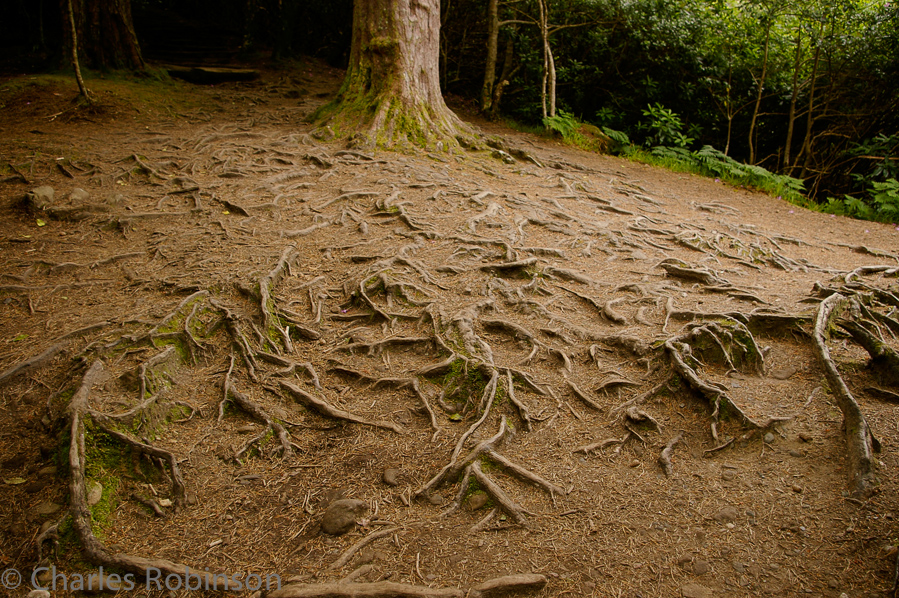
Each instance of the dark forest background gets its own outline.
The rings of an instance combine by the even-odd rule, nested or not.
[[[715,165],[735,161],[803,180],[805,193],[820,204],[857,216],[889,220],[899,218],[899,10],[893,2],[853,0],[802,0],[790,3],[767,0],[442,0],[441,76],[444,93],[482,104],[492,1],[497,3],[497,53],[490,96],[501,86],[501,99],[483,107],[487,116],[561,131],[587,123],[606,132],[620,153],[641,152],[665,159],[716,160]],[[272,61],[286,65],[312,55],[336,67],[346,67],[352,28],[352,0],[131,0],[130,6],[138,42],[147,64],[191,64]],[[59,0],[6,0],[0,24],[0,68],[7,73],[42,72],[68,68],[65,49],[69,39],[63,18],[66,3]],[[554,61],[557,109],[544,113],[547,45]],[[87,48],[82,54],[85,67],[98,71],[124,66]],[[129,0],[97,0],[100,4],[127,5]],[[87,1],[76,0],[76,13]]]

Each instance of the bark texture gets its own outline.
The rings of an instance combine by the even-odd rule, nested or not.
[[[355,145],[370,146],[416,145],[430,149],[447,150],[458,143],[457,136],[472,133],[445,105],[439,85],[439,37],[440,23],[439,0],[357,0],[354,5],[353,38],[347,75],[336,99],[316,115],[337,136],[354,135]]]
[[[79,46],[80,55],[90,68],[104,68],[138,70],[143,70],[145,66],[133,23],[131,8],[131,0],[72,0],[75,24]],[[63,0],[62,7],[66,12],[68,0]],[[67,39],[67,44],[71,44],[71,39]]]

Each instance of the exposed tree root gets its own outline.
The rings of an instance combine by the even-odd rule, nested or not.
[[[525,511],[518,505],[488,476],[482,471],[479,463],[476,461],[471,464],[471,470],[472,474],[479,483],[482,489],[490,495],[499,506],[519,524],[525,526],[527,525],[527,520],[525,516]]]
[[[863,498],[871,495],[875,490],[876,485],[875,464],[873,454],[875,439],[859,406],[839,372],[826,345],[828,332],[835,311],[840,311],[848,300],[840,294],[835,294],[822,301],[819,309],[814,334],[816,348],[831,390],[843,415],[843,428],[847,443],[849,486],[854,497]]]
[[[325,401],[301,389],[290,382],[285,380],[280,380],[280,385],[284,389],[292,396],[301,403],[317,411],[323,415],[331,418],[374,427],[390,430],[399,434],[407,433],[403,427],[391,422],[384,421],[370,420],[343,410],[336,408]]]
[[[684,433],[681,431],[666,444],[659,457],[658,461],[666,476],[670,476],[673,471],[671,460],[671,455],[675,446],[683,439]]]
[[[115,568],[145,576],[150,572],[182,577],[189,568],[186,564],[175,563],[164,559],[151,559],[119,553],[113,554],[93,533],[90,510],[88,506],[85,479],[85,438],[83,419],[89,412],[89,398],[91,389],[99,380],[104,369],[102,362],[96,359],[87,370],[78,389],[69,404],[68,411],[70,434],[69,462],[70,480],[69,488],[70,512],[75,530],[87,559],[94,563],[111,568]],[[196,573],[207,587],[217,587],[225,590],[238,588],[232,585],[231,576],[217,576],[207,571]]]

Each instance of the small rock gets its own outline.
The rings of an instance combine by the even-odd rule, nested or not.
[[[442,505],[444,502],[444,497],[436,493],[432,493],[428,498],[429,502],[433,505],[438,506]]]
[[[86,484],[88,506],[94,506],[99,503],[102,497],[103,489],[102,485],[99,481],[93,480],[89,480]]]
[[[69,200],[73,202],[80,202],[82,203],[88,201],[90,198],[90,194],[85,190],[81,188],[74,188],[69,195]]]
[[[693,564],[693,571],[695,575],[705,575],[711,571],[711,567],[709,562],[704,560],[696,560]]]
[[[712,517],[717,521],[723,523],[732,522],[736,521],[739,517],[739,512],[737,508],[732,506],[725,506]]]
[[[735,479],[736,475],[734,471],[724,470],[721,475],[722,479],[729,481]]]
[[[351,530],[356,525],[356,521],[368,512],[368,506],[366,502],[355,499],[341,499],[333,502],[326,510],[322,519],[321,526],[322,531],[328,534],[335,535],[341,535]]]
[[[58,512],[62,507],[58,504],[46,501],[40,503],[33,509],[33,513],[38,516],[47,516],[52,515]]]
[[[832,579],[828,580],[828,585],[831,589],[835,589],[839,587],[839,582],[835,579]]]
[[[53,188],[49,186],[41,186],[34,189],[25,195],[27,203],[34,209],[43,210],[49,207],[53,204],[55,197],[55,192]]]
[[[196,494],[192,492],[188,492],[185,497],[186,503],[191,506],[196,505],[197,503],[197,498]]]
[[[775,438],[774,434],[769,432],[770,433],[766,433],[764,437],[764,441],[766,444],[770,444],[774,442]]]
[[[40,528],[40,534],[42,534],[55,525],[54,521],[48,520],[43,523]]]
[[[770,377],[779,380],[784,380],[788,379],[797,373],[799,369],[795,367],[789,366],[788,367],[773,369],[769,374]]]
[[[802,493],[803,489],[800,485],[796,484],[792,484],[791,487],[792,491],[796,493]]]
[[[26,596],[26,598],[50,598],[51,595],[49,591],[45,590],[37,590],[37,589],[29,592]]]
[[[235,432],[241,434],[247,434],[251,433],[255,431],[255,426],[249,424],[247,425],[241,426],[237,428],[236,428]]]
[[[692,562],[693,558],[690,554],[684,554],[677,558],[676,562],[678,566],[684,568]]]
[[[382,475],[382,479],[384,483],[390,486],[396,486],[399,484],[399,480],[400,470],[395,468],[389,468],[384,471]]]
[[[790,449],[789,454],[793,457],[797,458],[801,458],[803,455],[801,452],[795,449]]]
[[[733,561],[732,564],[733,569],[737,572],[741,574],[745,572],[745,568],[744,564],[738,561]]]
[[[798,435],[799,439],[803,441],[804,442],[810,442],[813,440],[813,436],[807,433],[803,432]]]
[[[488,497],[486,493],[482,491],[478,491],[471,494],[467,502],[468,508],[472,510],[477,510],[485,506],[488,501]]]
[[[38,471],[38,475],[43,476],[55,476],[57,472],[57,466],[47,466],[42,468]]]
[[[698,584],[686,584],[680,588],[683,598],[712,598],[713,594],[710,589]]]
[[[31,482],[24,486],[24,490],[29,493],[34,493],[38,492],[47,486],[50,483],[46,480],[36,480]]]
[[[637,459],[635,459],[630,462],[629,466],[632,468],[636,467],[640,465],[640,461]]]

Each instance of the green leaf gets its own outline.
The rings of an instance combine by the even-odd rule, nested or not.
[[[9,485],[20,485],[26,483],[27,481],[26,479],[19,477],[12,477],[14,478],[10,478],[4,479],[4,483],[8,484]]]
[[[36,223],[38,227],[42,227],[46,225],[46,221],[43,220],[39,218],[36,221]]]
[[[11,339],[11,342],[15,342],[20,341],[27,339],[30,335],[23,333],[22,333]]]

